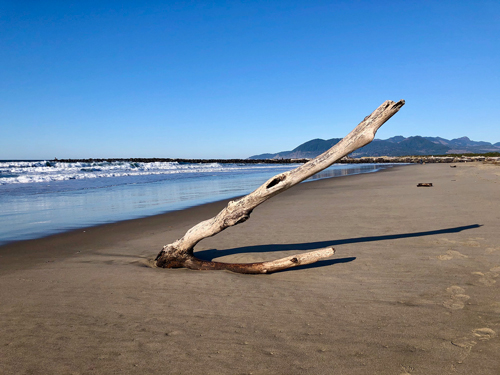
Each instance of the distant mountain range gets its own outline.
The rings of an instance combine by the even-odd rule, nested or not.
[[[472,141],[467,137],[463,137],[449,140],[439,137],[429,137],[415,136],[406,138],[402,136],[396,136],[385,140],[377,139],[364,147],[357,150],[349,155],[352,157],[375,156],[396,156],[419,155],[438,155],[451,154],[474,153],[500,152],[500,142],[493,144],[482,141]],[[311,140],[302,144],[290,151],[284,151],[277,153],[269,153],[251,156],[249,159],[290,159],[313,158],[327,150],[340,141],[342,138],[333,138],[328,140],[318,139]]]

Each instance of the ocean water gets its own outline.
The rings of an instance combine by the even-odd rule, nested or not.
[[[298,167],[293,164],[195,164],[171,162],[154,162],[150,163],[124,162],[69,163],[42,161],[0,161],[0,244],[13,241],[37,238],[56,233],[94,225],[148,216],[181,209],[201,204],[248,194],[274,175]],[[393,166],[389,164],[337,164],[310,178],[317,179],[372,172]]]

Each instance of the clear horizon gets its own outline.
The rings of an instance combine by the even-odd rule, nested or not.
[[[238,158],[234,157],[218,158],[206,157],[208,158],[191,158],[189,157],[181,158],[173,156],[169,157],[158,157],[154,156],[136,157],[116,157],[112,156],[98,157],[90,157],[68,158],[59,158],[55,157],[51,158],[33,159],[0,159],[0,161],[38,161],[60,159],[58,160],[71,159],[83,159],[81,160],[90,159],[125,159],[123,160],[132,159],[182,159],[186,160],[205,159],[222,159],[220,160],[229,159],[244,160],[250,157],[258,154],[253,154],[246,157]],[[276,153],[290,151],[295,148],[306,142],[311,141],[309,140],[294,146],[288,150],[274,151],[270,151],[261,153],[261,154],[270,153]],[[466,137],[473,141],[479,142],[484,140],[476,140],[466,136],[454,138],[454,139]],[[383,140],[377,137],[373,140]],[[409,136],[404,138],[415,137],[413,136]],[[426,135],[421,137],[427,137]]]
[[[418,135],[452,139],[466,136],[475,141],[500,142],[500,89],[500,3],[491,1],[418,2],[344,1],[169,2],[147,0],[122,4],[108,1],[64,2],[0,2],[0,114],[0,160],[38,160],[58,158],[243,158],[262,153],[290,150],[311,139],[342,138],[385,100],[406,99],[406,105],[378,131],[377,138],[384,139],[399,135],[407,137]]]

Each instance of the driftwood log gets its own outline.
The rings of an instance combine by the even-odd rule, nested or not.
[[[170,244],[165,245],[155,260],[156,267],[177,268],[183,267],[198,270],[228,270],[240,273],[269,273],[300,265],[309,264],[330,256],[336,251],[332,248],[325,248],[268,262],[250,263],[225,263],[201,260],[195,257],[193,253],[195,245],[203,239],[213,236],[227,228],[244,222],[249,219],[251,212],[259,205],[268,199],[284,191],[330,166],[341,158],[371,142],[374,138],[376,131],[404,105],[404,99],[396,103],[392,101],[386,101],[367,117],[350,133],[333,147],[317,157],[293,170],[276,175],[254,191],[243,198],[230,202],[219,214],[194,226],[181,238]]]

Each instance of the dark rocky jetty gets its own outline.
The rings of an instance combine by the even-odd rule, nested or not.
[[[311,159],[199,159],[145,158],[90,158],[88,159],[55,159],[50,162],[64,162],[69,163],[82,162],[89,163],[112,162],[142,162],[146,163],[157,162],[169,162],[188,163],[207,164],[211,163],[232,164],[286,164],[305,163]],[[410,156],[394,157],[388,156],[366,157],[353,158],[345,157],[338,161],[338,163],[350,164],[373,163],[454,163],[480,161],[488,163],[500,163],[500,157],[479,155],[474,156],[466,155],[457,156]]]

